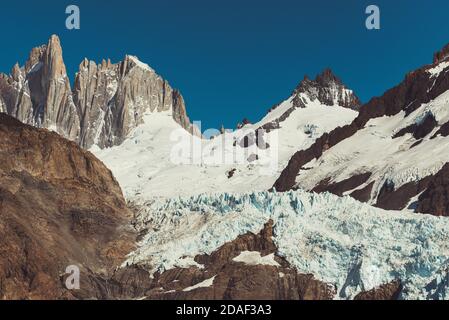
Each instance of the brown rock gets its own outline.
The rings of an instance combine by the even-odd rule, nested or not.
[[[64,286],[64,275],[67,265],[78,265],[81,271],[81,287],[91,298],[98,295],[85,284],[90,274],[109,276],[133,246],[134,236],[129,226],[131,214],[127,208],[119,186],[109,170],[90,153],[82,150],[74,143],[46,130],[33,128],[18,121],[4,114],[0,115],[0,198],[0,299],[50,299],[73,298],[79,292],[66,290]]]
[[[402,290],[402,286],[401,281],[397,280],[392,282],[373,289],[369,291],[359,293],[353,300],[397,300]]]

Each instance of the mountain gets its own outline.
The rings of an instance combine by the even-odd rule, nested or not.
[[[80,121],[77,108],[74,103],[70,88],[70,83],[62,57],[62,51],[59,38],[52,36],[46,46],[34,48],[31,52],[25,66],[21,68],[16,64],[13,68],[10,75],[0,74],[0,94],[4,111],[21,121],[31,125],[55,130],[69,139],[76,140],[80,132]]]
[[[0,114],[0,231],[0,298],[107,299],[448,299],[449,221],[445,216],[449,216],[449,160],[446,152],[449,133],[449,45],[434,55],[434,62],[408,74],[400,84],[362,106],[352,90],[327,68],[313,80],[305,77],[285,100],[270,109],[265,117],[254,123],[244,120],[235,131],[219,130],[202,135],[190,124],[182,96],[148,66],[131,55],[115,65],[106,60],[99,64],[85,59],[81,64],[72,89],[65,70],[59,39],[53,35],[47,45],[34,49],[24,67],[15,66],[10,75],[0,76],[0,109],[29,125],[23,123],[6,114]],[[69,264],[81,267],[81,290],[70,291],[64,288],[65,269]]]
[[[353,91],[347,88],[338,77],[334,75],[331,69],[325,69],[321,74],[317,76],[315,80],[311,80],[306,76],[302,82],[298,86],[293,94],[297,97],[295,101],[299,101],[300,95],[301,93],[306,95],[312,100],[319,100],[322,104],[330,106],[340,106],[357,110],[361,107],[361,103],[357,96],[353,92]]]
[[[170,114],[161,113],[144,115],[143,123],[130,132],[129,137],[120,145],[101,150],[91,149],[114,173],[123,189],[128,200],[135,202],[145,202],[152,197],[167,197],[199,194],[205,192],[233,192],[253,190],[264,191],[271,187],[298,147],[307,148],[321,135],[336,128],[350,123],[358,114],[355,107],[358,98],[348,89],[327,69],[314,82],[307,80],[302,81],[290,97],[270,110],[264,118],[253,124],[248,122],[236,131],[214,132],[211,140],[193,136],[184,130],[179,130],[180,126],[172,120]],[[337,98],[331,104],[325,92],[332,92],[331,96]],[[309,91],[303,92],[302,88],[307,87]],[[324,92],[319,95],[311,94],[315,92]]]
[[[60,40],[53,34],[46,45],[32,49],[28,60],[22,69],[17,63],[13,68],[10,75],[0,74],[0,111],[5,112],[23,122],[38,127],[50,129],[88,149],[95,145],[100,148],[108,147],[119,144],[124,140],[132,129],[141,124],[144,113],[153,112],[170,111],[175,121],[188,131],[197,133],[187,116],[184,101],[180,93],[174,89],[148,66],[132,56],[126,56],[123,62],[115,64],[105,60],[99,65],[86,59],[80,64],[79,71],[76,75],[73,91],[65,68]]]
[[[131,223],[132,213],[127,207],[120,188],[110,171],[93,155],[55,133],[23,124],[8,115],[0,114],[0,261],[0,299],[74,299],[79,294],[88,297],[98,297],[97,292],[88,281],[87,275],[106,277],[110,276],[135,244],[135,235]],[[69,265],[79,266],[81,274],[81,292],[67,290],[64,285],[65,271]]]
[[[338,195],[349,195],[357,199],[382,208],[395,210],[408,209],[414,211],[448,216],[448,201],[447,191],[443,191],[442,177],[447,175],[449,158],[446,150],[449,146],[448,132],[449,114],[449,78],[446,73],[449,71],[448,46],[435,55],[434,63],[409,73],[401,83],[378,98],[374,98],[360,109],[360,113],[352,123],[322,135],[309,148],[298,149],[274,185],[277,190],[282,191],[297,188],[319,192],[329,191]]]

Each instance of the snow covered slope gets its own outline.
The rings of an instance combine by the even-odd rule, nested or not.
[[[142,206],[137,217],[137,229],[146,232],[137,250],[130,255],[126,264],[145,264],[152,272],[181,267],[195,266],[203,268],[192,259],[199,254],[210,254],[222,245],[247,232],[258,233],[269,219],[274,220],[274,240],[280,254],[302,273],[311,273],[318,279],[337,287],[337,298],[346,299],[353,298],[356,294],[399,279],[404,285],[401,298],[407,299],[447,298],[449,293],[446,279],[449,260],[449,219],[405,212],[385,211],[359,202],[349,197],[339,197],[327,193],[315,194],[302,191],[291,191],[284,193],[266,192],[239,194],[204,194],[196,196],[151,201]],[[248,262],[248,257],[238,258]]]
[[[101,150],[95,147],[91,149],[114,173],[129,200],[148,199],[155,197],[169,197],[198,194],[206,192],[245,192],[249,190],[260,191],[269,189],[296,150],[309,147],[317,137],[337,127],[350,123],[359,114],[351,109],[336,105],[329,106],[322,103],[315,97],[311,98],[307,93],[295,92],[295,94],[272,110],[259,123],[249,124],[238,130],[221,134],[212,139],[201,139],[191,135],[180,127],[173,119],[171,112],[150,113],[143,115],[143,123],[131,132],[121,145]],[[266,130],[262,140],[270,146],[262,147],[254,143],[244,143],[246,137],[254,137],[259,129]],[[346,100],[352,92],[341,87]],[[332,96],[340,96],[334,83]]]
[[[441,55],[444,59],[409,73],[399,85],[387,91],[383,96],[373,99],[361,108],[358,117],[349,125],[335,130],[317,139],[315,144],[307,149],[300,149],[293,156],[274,185],[277,190],[283,191],[298,187],[319,192],[328,191],[338,195],[350,195],[359,200],[387,209],[403,209],[408,208],[413,211],[420,206],[421,196],[432,183],[434,178],[449,161],[449,72],[448,55]],[[446,205],[446,200],[441,199],[440,209],[430,209],[422,212],[428,213],[448,215],[443,209]]]
[[[369,203],[375,204],[382,188],[387,182],[393,185],[396,189],[410,182],[420,181],[426,177],[437,173],[449,160],[449,138],[439,135],[435,135],[443,124],[449,122],[449,90],[431,102],[421,105],[418,109],[407,116],[404,111],[392,116],[372,119],[366,124],[364,129],[360,130],[350,138],[344,140],[324,153],[323,156],[310,162],[306,166],[309,170],[302,170],[297,180],[300,187],[311,190],[322,181],[329,178],[333,182],[338,182],[349,178],[355,175],[367,172],[371,173],[371,177],[355,189],[361,189],[374,182]],[[434,119],[437,123],[433,128],[429,128],[425,136],[417,139],[413,136],[413,132],[398,136],[401,131],[408,127],[422,124],[427,119]],[[350,190],[346,193],[354,192]]]

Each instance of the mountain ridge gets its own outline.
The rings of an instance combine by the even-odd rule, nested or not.
[[[310,148],[296,152],[274,185],[275,190],[284,191],[292,188],[301,187],[319,192],[330,191],[340,195],[351,191],[358,200],[367,201],[372,200],[374,205],[388,209],[404,209],[414,197],[426,190],[429,182],[438,170],[433,168],[431,173],[422,172],[423,177],[415,181],[411,180],[404,185],[395,185],[390,189],[388,177],[392,175],[390,169],[397,176],[407,173],[394,168],[399,165],[399,158],[396,163],[390,159],[380,168],[373,167],[370,163],[379,163],[382,158],[382,151],[373,154],[357,167],[357,158],[369,153],[363,149],[363,145],[385,144],[384,149],[401,142],[409,144],[406,150],[421,150],[440,134],[444,134],[448,120],[444,106],[448,103],[445,94],[449,89],[449,79],[446,74],[449,66],[446,56],[448,45],[435,55],[434,63],[409,72],[400,84],[386,92],[383,96],[374,98],[360,108],[360,114],[351,124],[338,128],[320,137]],[[438,153],[439,148],[433,147],[434,159],[428,159],[431,164],[440,159],[442,154]],[[389,119],[397,118],[397,130],[387,128]],[[359,136],[366,131],[364,143],[354,137]],[[333,163],[326,169],[318,164],[324,162]],[[431,150],[421,151],[420,155],[433,154]],[[425,212],[436,214],[440,211],[431,210]],[[383,141],[372,137],[385,136]],[[344,159],[339,164],[333,159]],[[398,149],[395,154],[406,153]],[[366,178],[359,179],[364,173]],[[412,162],[409,169],[415,167]],[[442,159],[442,164],[449,161]],[[355,170],[352,174],[347,170]],[[409,141],[409,135],[414,139]],[[373,170],[379,172],[373,175]]]
[[[32,49],[24,67],[20,68],[17,63],[13,68],[10,75],[0,74],[0,109],[26,123],[56,131],[65,137],[78,143],[83,147],[88,149],[94,145],[103,148],[120,144],[130,131],[140,123],[145,112],[170,110],[175,121],[185,129],[194,134],[199,134],[196,128],[191,124],[186,112],[185,103],[179,91],[172,89],[169,84],[152,69],[135,57],[126,55],[124,60],[116,64],[104,60],[99,65],[84,58],[75,77],[73,90],[65,68],[60,40],[56,35],[52,35],[47,44]]]

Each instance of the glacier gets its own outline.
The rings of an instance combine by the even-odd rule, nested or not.
[[[206,194],[168,199],[156,198],[138,205],[139,209],[136,216],[136,228],[145,234],[134,252],[129,255],[124,265],[143,263],[152,273],[178,267],[184,268],[195,265],[201,268],[193,259],[197,254],[210,254],[224,244],[248,232],[258,233],[270,218],[274,223],[274,241],[278,249],[277,254],[283,257],[301,273],[313,274],[317,279],[335,286],[337,293],[335,299],[352,299],[359,292],[369,290],[397,279],[401,280],[404,287],[401,294],[401,299],[446,299],[449,293],[449,219],[407,212],[386,211],[359,202],[349,197],[338,197],[329,193],[318,194],[297,190],[284,193],[268,192]]]

